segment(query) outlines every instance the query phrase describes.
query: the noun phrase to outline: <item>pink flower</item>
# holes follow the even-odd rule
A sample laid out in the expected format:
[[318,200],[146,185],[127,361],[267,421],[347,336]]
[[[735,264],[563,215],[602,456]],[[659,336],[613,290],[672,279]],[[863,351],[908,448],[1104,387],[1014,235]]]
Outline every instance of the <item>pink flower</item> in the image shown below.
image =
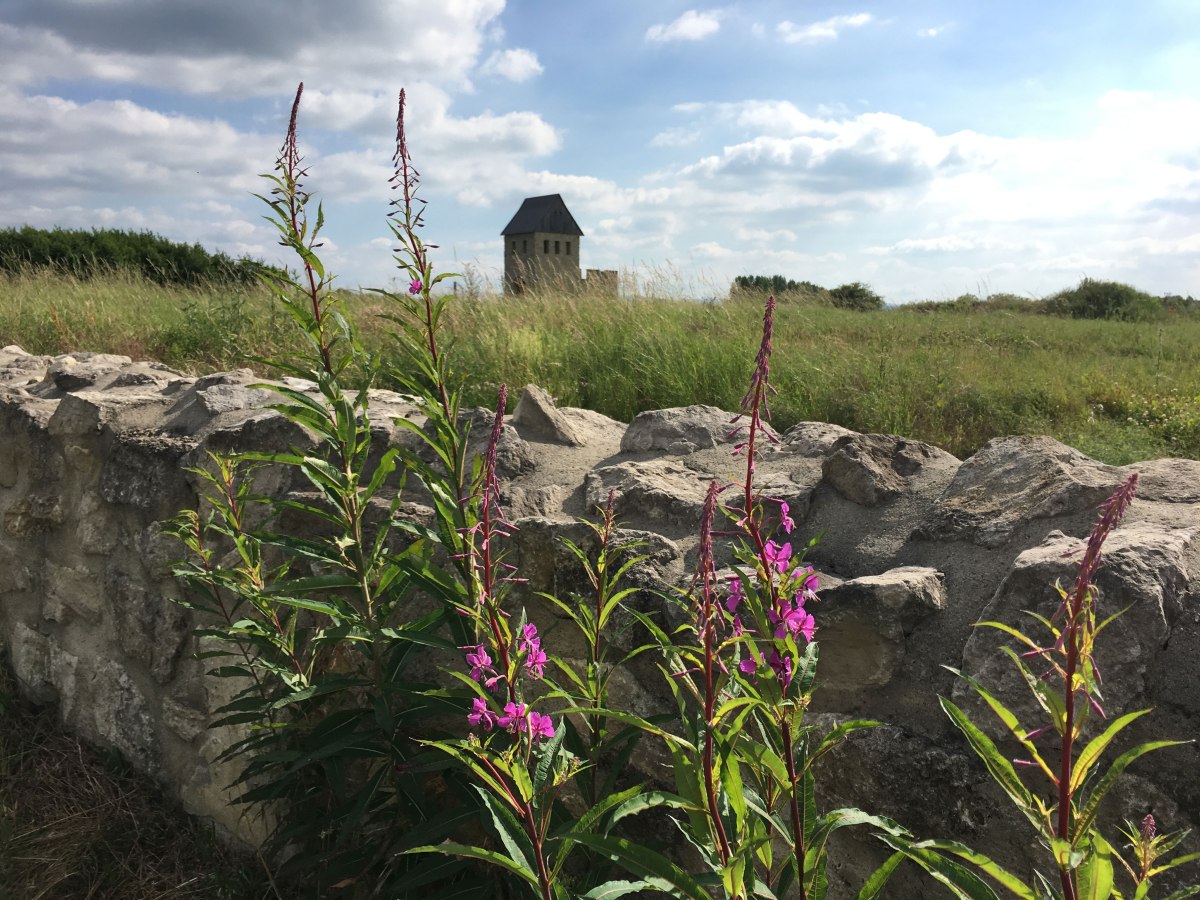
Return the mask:
[[768,662],[774,671],[782,689],[786,691],[790,685],[792,678],[792,662],[790,658],[781,656],[778,652],[773,650],[768,658]]
[[548,661],[546,653],[539,648],[531,649],[525,660],[525,666],[528,673],[533,679],[541,679],[544,675],[544,667]]
[[536,625],[530,623],[523,626],[522,635],[519,641],[518,650],[525,654],[524,664],[529,675],[537,680],[544,676],[544,667],[548,661],[548,657],[541,647]]
[[554,738],[556,730],[550,716],[541,714],[533,710],[529,715],[528,728],[532,739],[536,742],[546,738]]
[[775,626],[774,637],[778,639],[783,639],[789,634],[794,637],[798,634],[803,634],[807,642],[811,641],[816,629],[815,621],[812,615],[805,610],[803,604],[803,595],[798,592],[796,605],[785,607],[782,615],[772,610],[768,612],[768,618],[771,624]]
[[735,614],[740,603],[744,598],[744,589],[740,579],[735,577],[730,581],[728,589],[729,595],[724,604],[729,613]]
[[781,513],[781,524],[786,534],[790,534],[795,526],[794,520],[790,516],[790,508],[788,503],[784,501],[779,501]]
[[773,541],[767,541],[764,547],[764,557],[769,566],[773,566],[780,573],[786,572],[792,555],[792,547],[789,541],[781,547]]
[[814,570],[812,566],[807,566],[805,570],[807,574],[804,579],[802,584],[802,588],[806,595],[814,595],[819,585],[819,576]]
[[489,707],[486,701],[481,698],[474,698],[472,706],[472,711],[468,716],[469,723],[474,727],[481,727],[483,731],[488,732],[498,723],[499,718]]
[[485,674],[491,671],[492,659],[482,644],[477,647],[471,648],[465,657],[466,662],[471,666],[470,677],[477,682],[482,681]]
[[529,722],[527,718],[528,707],[523,703],[510,702],[505,705],[504,710],[505,715],[498,717],[497,724],[514,734],[527,731],[529,727]]
[[748,656],[740,661],[738,667],[741,672],[746,676],[750,676],[754,675],[757,669],[757,664],[754,658],[748,655]]
[[415,278],[410,282],[409,293],[414,295],[420,293],[423,288],[423,284],[420,278]]

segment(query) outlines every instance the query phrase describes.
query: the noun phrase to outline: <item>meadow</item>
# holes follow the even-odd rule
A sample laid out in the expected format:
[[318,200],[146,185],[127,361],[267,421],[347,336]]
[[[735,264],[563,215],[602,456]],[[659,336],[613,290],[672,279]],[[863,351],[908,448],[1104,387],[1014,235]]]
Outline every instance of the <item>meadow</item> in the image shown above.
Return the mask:
[[[1200,457],[1200,317],[1135,322],[1053,316],[997,304],[939,304],[861,312],[783,298],[777,313],[772,420],[780,431],[803,419],[829,421],[858,431],[894,433],[929,442],[965,458],[992,437],[1010,434],[1049,434],[1103,461],[1118,464],[1165,456]],[[746,358],[756,343],[761,296],[750,293],[717,304],[650,297],[623,299],[556,293],[506,297],[485,294],[460,298],[446,309],[447,331],[469,404],[491,405],[497,384],[541,384],[566,405],[588,407],[625,422],[643,410],[700,403],[737,410],[745,390]],[[157,360],[193,373],[253,365],[255,360],[300,349],[292,324],[264,288],[231,286],[169,287],[127,270],[86,279],[44,268],[4,274],[0,307],[0,342],[47,355],[88,349]],[[368,346],[388,359],[393,351],[384,304],[372,294],[343,292]]]

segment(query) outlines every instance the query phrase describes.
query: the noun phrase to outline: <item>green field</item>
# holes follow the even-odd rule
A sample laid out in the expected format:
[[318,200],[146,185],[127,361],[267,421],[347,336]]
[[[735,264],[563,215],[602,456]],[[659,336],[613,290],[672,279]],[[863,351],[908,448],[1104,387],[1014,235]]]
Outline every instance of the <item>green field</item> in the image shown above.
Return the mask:
[[[1121,463],[1162,456],[1200,457],[1200,320],[1186,315],[1155,323],[1076,319],[1010,310],[894,309],[866,313],[783,301],[776,318],[772,379],[779,392],[772,403],[773,423],[781,430],[800,420],[826,420],[857,430],[895,433],[930,442],[965,457],[994,435],[1048,433],[1106,462]],[[451,305],[448,320],[455,363],[468,382],[469,401],[489,406],[501,380],[518,389],[529,381],[546,387],[562,404],[588,407],[624,421],[647,409],[703,402],[735,410],[745,390],[761,330],[761,302],[755,298],[712,304],[642,298],[631,300],[565,296],[463,299]],[[254,358],[285,353],[296,332],[264,291],[254,288],[169,288],[127,273],[85,280],[41,270],[5,276],[0,285],[0,345],[16,343],[34,354],[94,350],[154,359],[194,372],[241,366]],[[368,345],[388,354],[386,302],[371,293],[347,297]]]

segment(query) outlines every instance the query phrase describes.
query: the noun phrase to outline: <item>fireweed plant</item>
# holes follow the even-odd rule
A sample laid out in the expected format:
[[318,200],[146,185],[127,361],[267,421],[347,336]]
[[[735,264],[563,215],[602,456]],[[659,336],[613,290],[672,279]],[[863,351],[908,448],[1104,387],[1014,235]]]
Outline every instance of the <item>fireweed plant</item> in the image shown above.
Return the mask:
[[597,508],[598,521],[582,520],[597,548],[594,554],[568,538],[561,539],[564,546],[581,565],[590,590],[587,594],[572,593],[565,599],[546,593],[540,595],[563,613],[579,633],[586,654],[581,671],[575,663],[556,656],[552,659],[560,679],[551,695],[563,698],[572,708],[587,711],[564,719],[567,731],[566,746],[582,760],[578,777],[580,793],[592,804],[614,791],[643,732],[636,720],[618,721],[604,713],[609,706],[609,687],[612,676],[653,645],[648,643],[635,647],[614,659],[613,636],[629,632],[637,620],[624,609],[624,602],[637,590],[620,584],[629,571],[647,558],[636,553],[645,543],[622,538],[614,509],[614,493],[610,491],[605,506]]
[[[395,448],[373,454],[368,397],[377,363],[366,353],[317,253],[324,215],[318,203],[314,220],[296,135],[301,85],[292,108],[288,132],[263,200],[282,243],[299,257],[299,275],[265,277],[306,342],[307,355],[263,362],[316,388],[315,392],[278,384],[260,385],[280,398],[273,408],[298,427],[292,449],[215,458],[196,472],[209,486],[202,513],[184,511],[174,529],[192,555],[176,572],[190,590],[184,603],[206,614],[213,623],[198,630],[202,659],[219,661],[209,674],[232,679],[232,697],[213,726],[238,726],[244,735],[223,751],[222,760],[241,761],[237,801],[262,814],[269,834],[264,850],[293,896],[401,896],[435,883],[442,895],[489,896],[493,881],[457,862],[402,855],[416,843],[442,839],[478,816],[475,800],[444,754],[423,748],[408,735],[435,733],[434,717],[462,707],[409,674],[420,651],[431,647],[454,653],[468,632],[446,613],[474,576],[463,550],[477,519],[462,441],[456,425],[457,401],[436,346],[438,303],[429,297],[430,279],[410,194],[415,182],[399,140],[405,260],[414,271],[410,287],[418,302],[400,303],[397,318],[421,316],[399,342],[425,363],[411,377],[428,423],[427,439],[442,465],[431,464],[416,450]],[[403,517],[396,480],[418,480],[434,501],[438,528]],[[255,494],[252,478],[269,476],[278,484],[299,482],[305,489],[279,499]],[[417,596],[443,601],[433,612]],[[440,795],[437,803],[427,800],[432,783]]]
[[[999,785],[1034,828],[1052,867],[1049,875],[1036,870],[1028,883],[982,854],[950,839],[913,842],[901,835],[880,835],[896,852],[874,875],[860,897],[876,897],[893,870],[905,859],[913,860],[958,897],[986,900],[999,897],[991,885],[975,874],[976,869],[1014,896],[1031,900],[1099,900],[1149,897],[1154,878],[1179,865],[1200,860],[1200,853],[1161,859],[1186,837],[1187,831],[1157,836],[1155,819],[1149,813],[1138,826],[1125,822],[1129,861],[1102,834],[1096,822],[1103,800],[1131,763],[1150,752],[1188,742],[1169,740],[1146,741],[1120,753],[1101,773],[1100,763],[1113,741],[1128,725],[1150,712],[1147,708],[1119,716],[1084,746],[1079,747],[1090,714],[1105,718],[1100,689],[1101,676],[1094,656],[1097,636],[1125,610],[1099,617],[1100,593],[1093,580],[1101,562],[1103,543],[1122,518],[1136,491],[1138,475],[1133,471],[1102,507],[1100,516],[1090,534],[1071,589],[1056,586],[1062,602],[1050,618],[1029,612],[1047,634],[1041,642],[1010,625],[998,622],[979,623],[1009,635],[1024,649],[1002,648],[1028,686],[1046,722],[1030,729],[1000,700],[970,675],[951,669],[976,692],[1021,748],[1022,758],[1009,761],[987,735],[955,704],[943,697],[940,704]],[[1050,802],[1027,786],[1017,770],[1033,773],[1049,785]],[[1200,884],[1173,891],[1168,900],[1200,895]],[[1117,862],[1132,882],[1126,892],[1116,885]],[[1037,742],[1044,736],[1053,736],[1052,753],[1043,753]]]
[[[238,800],[261,813],[270,833],[264,852],[290,896],[408,896],[428,890],[441,897],[507,896],[507,885],[524,883],[536,897],[577,896],[564,866],[581,833],[603,836],[622,818],[670,799],[634,788],[600,797],[578,821],[564,815],[556,797],[581,767],[564,747],[565,728],[539,709],[525,686],[542,680],[550,660],[535,626],[521,617],[514,627],[504,603],[512,573],[501,557],[509,527],[499,503],[495,461],[507,398],[502,386],[484,458],[469,460],[458,387],[439,339],[446,301],[431,292],[448,274],[435,275],[420,233],[424,210],[404,131],[404,93],[400,95],[390,223],[408,290],[379,293],[393,305],[393,336],[404,361],[388,377],[406,388],[425,421],[398,420],[416,440],[373,455],[368,392],[381,365],[365,351],[317,253],[324,216],[319,204],[312,222],[297,134],[301,84],[265,203],[282,242],[299,257],[299,275],[266,278],[306,341],[308,355],[264,363],[317,389],[263,384],[280,398],[273,408],[300,428],[289,451],[216,456],[196,473],[209,487],[202,512],[184,511],[174,529],[193,557],[175,572],[191,590],[184,602],[214,622],[198,630],[204,659],[221,661],[209,674],[232,679],[232,697],[213,726],[238,726],[244,733],[221,757],[242,763]],[[419,652],[432,648],[455,660],[453,674],[469,691],[420,683],[408,672]],[[281,477],[308,487],[281,500],[254,493],[253,477]],[[432,522],[405,518],[401,497],[406,485],[432,504]],[[652,877],[596,887],[606,897],[672,885]],[[453,841],[483,816],[495,840],[481,848]],[[472,730],[467,740],[438,740],[448,712]],[[515,880],[483,877],[473,860],[498,865]],[[601,586],[609,617],[617,579],[623,566]]]
[[[754,481],[763,441],[776,440],[766,425],[775,300],[769,297],[764,314],[762,340],[741,412],[731,423],[735,457],[745,459],[736,500],[721,508],[722,484],[711,482],[702,511],[697,571],[684,600],[686,621],[671,636],[643,616],[644,625],[657,637],[666,662],[661,666],[678,708],[684,735],[665,737],[673,759],[677,793],[687,802],[688,817],[676,823],[708,870],[700,880],[706,895],[736,898],[785,896],[786,891],[808,900],[824,898],[828,886],[825,871],[827,841],[836,828],[865,823],[900,836],[905,832],[892,821],[849,808],[818,815],[814,789],[816,763],[854,731],[878,724],[864,720],[847,721],[822,737],[803,720],[814,690],[818,651],[812,607],[817,601],[818,576],[790,542],[794,526],[787,503],[763,496]],[[718,513],[730,521],[736,567],[732,576],[718,578],[713,544]]]

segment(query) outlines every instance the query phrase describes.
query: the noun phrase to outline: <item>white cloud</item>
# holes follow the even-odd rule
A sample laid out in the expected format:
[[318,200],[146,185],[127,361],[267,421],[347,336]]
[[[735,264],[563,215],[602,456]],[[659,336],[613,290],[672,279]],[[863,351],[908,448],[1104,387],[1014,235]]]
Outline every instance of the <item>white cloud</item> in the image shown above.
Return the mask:
[[655,147],[671,148],[688,146],[699,140],[701,133],[700,128],[669,128],[654,135],[648,145]]
[[785,228],[773,230],[742,226],[738,226],[734,232],[734,236],[740,241],[755,244],[767,244],[775,242],[794,242],[797,238],[796,232]]
[[941,25],[923,28],[917,31],[917,35],[922,38],[935,38],[944,34],[951,26],[948,24]]
[[800,27],[787,19],[776,25],[776,31],[786,43],[814,43],[826,40],[836,39],[841,31],[866,25],[874,20],[870,13],[856,13],[858,14],[836,16]]
[[525,82],[541,74],[544,70],[535,53],[526,49],[517,48],[494,52],[485,62],[480,69],[481,73],[487,75],[497,75],[517,83]]
[[647,29],[645,39],[652,42],[664,42],[681,40],[698,41],[719,32],[721,13],[714,10],[706,11],[688,10],[669,24],[656,24]]

